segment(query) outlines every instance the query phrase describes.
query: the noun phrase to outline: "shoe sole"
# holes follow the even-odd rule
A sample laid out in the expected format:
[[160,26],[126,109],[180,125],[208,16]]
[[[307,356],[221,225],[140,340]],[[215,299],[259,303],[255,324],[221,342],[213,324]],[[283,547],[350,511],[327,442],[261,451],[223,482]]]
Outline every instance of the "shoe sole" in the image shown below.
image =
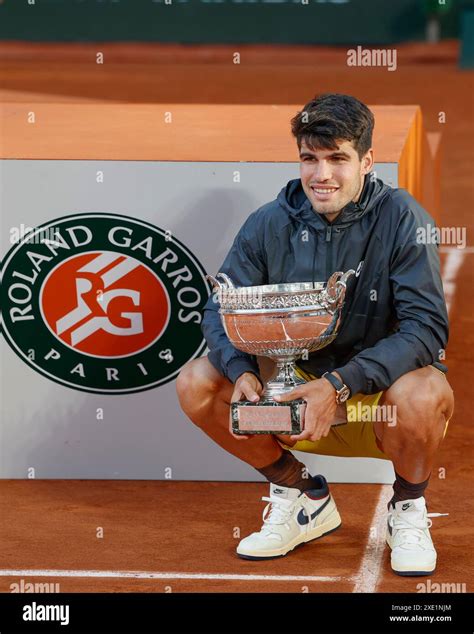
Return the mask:
[[[427,576],[431,575],[435,572],[436,568],[436,561],[431,570],[408,570],[398,569],[394,568],[393,564],[391,562],[391,568],[394,573],[400,576]],[[390,549],[392,549],[391,543],[387,537],[386,542]]]
[[392,567],[393,572],[398,575],[401,576],[428,576],[432,575],[435,571],[435,568],[431,571],[400,571],[396,570]]
[[[292,546],[288,547],[284,552],[273,555],[265,555],[261,556],[242,554],[236,551],[237,556],[242,559],[249,560],[267,560],[279,558],[286,556],[289,553],[299,547],[304,545],[309,542],[317,540],[337,530],[342,525],[342,521],[337,511],[337,516],[330,521],[316,528],[321,528],[326,525],[330,525],[330,528],[322,533],[313,537],[309,536],[309,538],[299,541]],[[334,522],[338,522],[337,525],[333,526]]]

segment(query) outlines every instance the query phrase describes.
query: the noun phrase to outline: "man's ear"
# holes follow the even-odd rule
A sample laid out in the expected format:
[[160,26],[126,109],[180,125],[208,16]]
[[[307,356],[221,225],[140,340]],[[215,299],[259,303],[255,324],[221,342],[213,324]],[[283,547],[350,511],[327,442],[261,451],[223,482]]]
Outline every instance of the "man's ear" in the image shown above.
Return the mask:
[[373,149],[371,147],[363,157],[361,162],[362,164],[362,173],[363,175],[367,174],[372,170],[374,163]]

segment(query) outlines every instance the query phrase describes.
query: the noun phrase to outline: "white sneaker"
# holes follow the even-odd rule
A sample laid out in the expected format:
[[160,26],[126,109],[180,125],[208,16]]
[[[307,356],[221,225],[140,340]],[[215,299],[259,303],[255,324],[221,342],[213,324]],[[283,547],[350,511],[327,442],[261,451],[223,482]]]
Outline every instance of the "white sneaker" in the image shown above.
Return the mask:
[[392,550],[391,555],[391,567],[394,572],[403,576],[429,575],[436,569],[437,554],[432,541],[429,529],[432,524],[431,517],[443,516],[449,514],[433,513],[427,514],[425,498],[421,497],[415,499],[399,501],[394,505],[390,503],[389,508],[386,539],[387,543]]
[[274,484],[270,484],[270,497],[262,497],[268,503],[263,512],[263,525],[259,533],[255,532],[241,540],[237,548],[238,556],[245,559],[267,559],[284,556],[297,546],[323,536],[338,528],[341,524],[341,519],[333,499],[329,492],[327,482],[323,476],[316,476],[321,482],[322,488],[308,490],[302,493],[299,489],[282,487]]

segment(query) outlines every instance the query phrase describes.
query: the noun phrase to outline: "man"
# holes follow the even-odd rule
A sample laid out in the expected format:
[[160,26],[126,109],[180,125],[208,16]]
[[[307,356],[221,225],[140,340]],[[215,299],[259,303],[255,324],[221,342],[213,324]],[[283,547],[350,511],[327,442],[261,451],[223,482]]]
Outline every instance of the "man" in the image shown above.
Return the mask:
[[[307,403],[304,432],[297,436],[235,436],[230,428],[229,403],[243,399],[257,401],[263,390],[257,358],[235,350],[226,337],[214,298],[209,299],[204,312],[203,329],[210,351],[208,357],[191,361],[182,371],[176,383],[181,406],[190,419],[224,449],[256,468],[271,484],[262,529],[241,540],[236,551],[241,558],[266,559],[285,555],[298,545],[334,531],[342,522],[324,476],[311,476],[289,449],[330,455],[375,457],[392,460],[396,475],[393,496],[388,506],[387,542],[391,548],[391,568],[400,575],[430,574],[436,567],[436,554],[429,531],[431,525],[424,497],[437,450],[453,410],[453,394],[440,363],[448,337],[448,321],[440,275],[437,245],[420,242],[421,229],[434,221],[405,190],[389,188],[371,172],[373,166],[372,133],[375,119],[367,106],[351,96],[327,93],[312,100],[291,121],[300,154],[300,178],[289,182],[276,199],[251,214],[239,232],[220,271],[227,273],[237,286],[327,280],[334,271],[357,270],[347,289],[341,330],[334,342],[297,364],[306,384],[279,398],[283,401],[303,397]],[[377,405],[396,414],[386,421],[357,416],[357,412],[375,412]]]

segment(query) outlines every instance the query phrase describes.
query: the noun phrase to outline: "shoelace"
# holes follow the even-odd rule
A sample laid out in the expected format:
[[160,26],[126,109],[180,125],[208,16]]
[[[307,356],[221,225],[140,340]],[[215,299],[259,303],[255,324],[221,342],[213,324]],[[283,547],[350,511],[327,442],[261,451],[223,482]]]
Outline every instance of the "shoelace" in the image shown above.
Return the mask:
[[435,517],[448,516],[450,513],[424,513],[420,519],[408,519],[406,512],[402,514],[393,511],[389,521],[391,527],[400,532],[400,537],[405,544],[421,545],[421,541],[426,541],[427,538],[424,530],[431,528],[432,524],[432,520],[430,518]]
[[[283,500],[273,497],[262,497],[262,500],[268,502],[262,514],[262,519],[264,523],[262,530],[267,534],[273,533],[271,526],[274,525],[284,525],[289,530],[290,528],[289,521],[296,502],[300,501],[308,517],[310,517],[310,513],[306,507],[306,505],[303,500],[299,500],[299,498],[289,503],[287,500]],[[309,521],[306,528],[308,531],[311,524]],[[265,515],[269,509],[268,516]]]

